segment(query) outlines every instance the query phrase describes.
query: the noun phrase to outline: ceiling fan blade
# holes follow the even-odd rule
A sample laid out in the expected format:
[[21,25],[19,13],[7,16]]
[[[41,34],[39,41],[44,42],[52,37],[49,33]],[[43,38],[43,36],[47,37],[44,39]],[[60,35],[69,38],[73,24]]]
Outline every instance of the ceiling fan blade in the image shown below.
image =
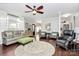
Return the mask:
[[36,9],[39,10],[43,9],[43,6],[40,6]]
[[38,13],[43,14],[45,12],[39,11],[35,11]]
[[25,13],[28,13],[33,11],[25,11]]
[[34,9],[32,8],[28,5],[24,5],[27,7],[32,10]]

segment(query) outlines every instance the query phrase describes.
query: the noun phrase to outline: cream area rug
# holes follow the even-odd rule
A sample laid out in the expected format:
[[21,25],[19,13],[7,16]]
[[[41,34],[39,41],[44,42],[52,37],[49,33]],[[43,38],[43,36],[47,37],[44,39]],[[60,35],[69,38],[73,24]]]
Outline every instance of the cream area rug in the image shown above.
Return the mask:
[[55,51],[55,47],[47,42],[40,41],[37,41],[29,43],[24,46],[23,45],[19,45],[15,50],[15,55],[18,56],[49,56],[54,55]]

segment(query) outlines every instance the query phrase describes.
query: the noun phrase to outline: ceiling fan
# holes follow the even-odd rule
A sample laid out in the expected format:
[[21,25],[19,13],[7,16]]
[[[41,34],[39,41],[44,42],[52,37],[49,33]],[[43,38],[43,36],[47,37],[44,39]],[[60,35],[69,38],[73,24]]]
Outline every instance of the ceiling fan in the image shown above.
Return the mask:
[[33,6],[33,8],[28,5],[24,5],[28,8],[32,10],[30,11],[25,11],[25,13],[27,13],[32,12],[34,16],[35,14],[36,16],[36,13],[42,14],[45,13],[41,10],[43,10],[43,6],[42,5],[36,8],[36,6]]

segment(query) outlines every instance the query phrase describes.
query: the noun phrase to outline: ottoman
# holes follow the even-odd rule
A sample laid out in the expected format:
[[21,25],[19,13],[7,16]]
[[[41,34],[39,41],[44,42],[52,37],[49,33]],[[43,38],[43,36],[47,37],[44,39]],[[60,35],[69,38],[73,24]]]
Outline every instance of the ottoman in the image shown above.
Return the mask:
[[30,37],[24,37],[19,39],[18,38],[17,42],[23,45],[28,44],[26,43],[32,42],[34,38]]

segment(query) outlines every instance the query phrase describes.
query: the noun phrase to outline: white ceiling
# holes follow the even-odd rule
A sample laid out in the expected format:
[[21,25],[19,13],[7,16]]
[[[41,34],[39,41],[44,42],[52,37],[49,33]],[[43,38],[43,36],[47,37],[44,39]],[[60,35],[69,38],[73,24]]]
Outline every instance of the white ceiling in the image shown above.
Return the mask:
[[[32,3],[27,3],[29,4],[25,3],[0,3],[0,9],[5,11],[8,12],[16,13],[21,15],[25,17],[38,18],[39,19],[40,18],[44,18],[51,17],[58,16],[59,12],[64,13],[71,13],[78,12],[79,8],[79,4],[77,3],[40,3],[38,4],[34,3],[36,4]],[[25,10],[30,10],[24,6],[26,5],[26,4],[31,6],[35,6],[33,5],[38,6],[43,5],[44,7],[44,11],[45,13],[41,15],[42,14],[38,14],[34,16],[32,13],[25,13]]]

